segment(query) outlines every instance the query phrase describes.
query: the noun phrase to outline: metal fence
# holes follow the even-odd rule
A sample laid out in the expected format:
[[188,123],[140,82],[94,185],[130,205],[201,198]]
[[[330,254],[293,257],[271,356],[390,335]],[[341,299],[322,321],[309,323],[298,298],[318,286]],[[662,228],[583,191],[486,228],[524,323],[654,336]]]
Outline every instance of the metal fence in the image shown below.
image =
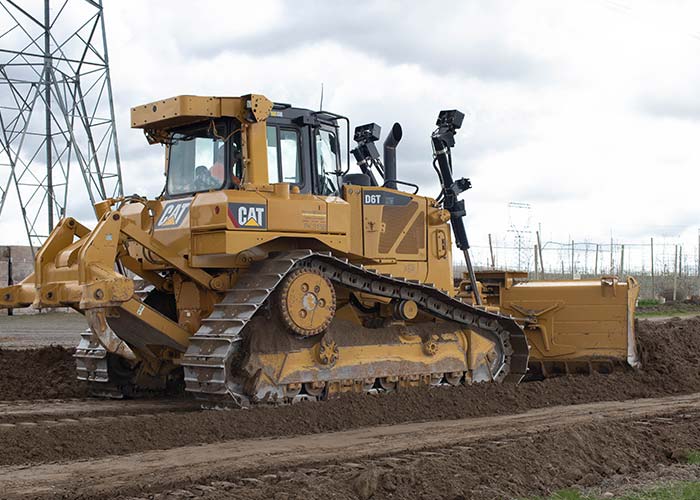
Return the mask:
[[[700,295],[700,259],[699,255],[700,239],[696,245],[683,244],[678,238],[651,238],[645,242],[618,241],[614,239],[606,242],[578,241],[573,240],[568,242],[540,240],[541,247],[535,237],[532,245],[514,244],[511,238],[488,235],[488,245],[476,245],[471,247],[471,256],[477,270],[494,269],[528,272],[529,279],[583,279],[608,275],[633,276],[639,280],[642,286],[642,298],[657,298],[662,296],[669,300],[681,300],[694,295]],[[460,272],[463,263],[456,260],[456,270]]]

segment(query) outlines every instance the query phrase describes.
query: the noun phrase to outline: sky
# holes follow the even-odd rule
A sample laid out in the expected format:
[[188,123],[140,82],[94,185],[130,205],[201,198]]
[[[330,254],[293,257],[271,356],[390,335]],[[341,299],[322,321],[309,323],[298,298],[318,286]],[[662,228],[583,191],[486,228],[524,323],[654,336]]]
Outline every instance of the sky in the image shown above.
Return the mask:
[[[162,149],[148,145],[140,130],[129,130],[129,107],[178,94],[219,95],[263,94],[272,100],[317,109],[323,84],[323,108],[348,116],[353,126],[375,121],[386,131],[397,120],[405,132],[397,153],[399,178],[422,185],[420,192],[434,197],[439,189],[431,165],[430,135],[439,110],[456,108],[467,114],[453,153],[455,174],[470,178],[474,188],[466,193],[468,233],[479,259],[484,260],[489,232],[500,244],[512,243],[514,229],[540,229],[545,241],[575,241],[643,243],[651,237],[686,244],[689,257],[697,250],[700,221],[700,204],[695,202],[700,176],[700,63],[699,2],[626,0],[445,1],[438,4],[419,1],[260,1],[252,2],[204,1],[160,0],[104,0],[116,118],[126,192],[156,196],[162,191]],[[9,222],[0,220],[0,243],[19,243],[23,235]],[[90,207],[78,200],[70,203],[68,211],[89,218]],[[531,208],[508,207],[511,203],[525,204]]]

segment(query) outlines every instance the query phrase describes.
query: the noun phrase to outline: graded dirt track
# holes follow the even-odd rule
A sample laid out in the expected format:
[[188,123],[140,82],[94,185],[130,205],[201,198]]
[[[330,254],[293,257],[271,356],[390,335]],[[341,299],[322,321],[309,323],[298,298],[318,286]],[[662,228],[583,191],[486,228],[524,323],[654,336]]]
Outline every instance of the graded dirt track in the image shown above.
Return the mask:
[[[539,437],[574,431],[573,446],[587,446],[591,460],[602,452],[594,442],[581,439],[587,434],[600,431],[607,439],[608,456],[615,459],[600,466],[613,470],[630,466],[628,459],[636,456],[647,440],[663,434],[663,427],[692,427],[697,432],[697,419],[700,414],[700,394],[623,402],[609,402],[534,410],[518,415],[402,424],[323,434],[312,437],[300,436],[286,438],[231,441],[203,446],[192,446],[95,460],[21,467],[0,467],[0,488],[8,498],[52,496],[94,498],[110,498],[116,493],[132,495],[154,492],[216,480],[265,475],[269,471],[289,470],[315,464],[331,463],[356,473],[363,469],[375,476],[340,482],[338,489],[347,493],[340,498],[357,498],[358,489],[371,489],[373,494],[379,489],[378,474],[386,465],[369,468],[354,461],[378,460],[384,464],[393,462],[389,458],[398,455],[445,461],[452,448],[478,459],[480,446],[497,451],[500,445],[516,442],[536,443]],[[252,478],[235,491],[225,487],[217,493],[217,485],[204,484],[212,498],[265,498],[279,488],[277,480],[266,486],[263,479]],[[666,442],[664,452],[674,453],[671,447],[700,445],[700,436],[695,432],[675,432],[673,442]],[[324,481],[317,481],[315,490],[306,486],[296,491],[305,493],[305,498],[326,498],[328,484],[338,483],[338,477],[328,473]],[[409,477],[414,466],[393,471],[398,475],[387,487],[386,478],[382,485],[386,492],[397,491],[397,480]],[[630,439],[634,433],[611,436],[609,430],[618,426],[641,427],[642,432]],[[555,446],[547,453],[568,456],[567,450]],[[569,469],[570,478],[575,481],[584,479],[581,472]],[[433,490],[444,492],[445,484],[436,484]],[[521,477],[520,489],[527,485],[526,477]],[[496,470],[495,478],[506,472]],[[507,481],[497,487],[508,487]]]
[[[483,384],[466,387],[407,390],[380,396],[351,395],[320,403],[306,403],[282,407],[259,407],[243,411],[198,411],[181,400],[169,408],[167,402],[75,401],[43,401],[47,398],[76,398],[71,351],[57,348],[28,351],[0,351],[0,396],[21,401],[0,403],[0,463],[3,472],[18,478],[19,465],[38,474],[49,473],[46,463],[59,461],[72,471],[76,460],[99,459],[118,470],[120,462],[134,465],[131,473],[141,478],[132,484],[158,484],[157,489],[186,486],[190,478],[236,480],[236,487],[197,485],[212,498],[255,498],[258,490],[287,499],[287,486],[315,493],[307,498],[322,498],[323,488],[313,483],[316,476],[335,485],[336,475],[344,479],[337,486],[346,493],[337,498],[358,498],[354,477],[365,468],[345,463],[368,455],[363,441],[352,442],[354,455],[339,459],[313,456],[318,443],[331,433],[360,429],[357,435],[378,432],[390,425],[427,422],[413,439],[417,448],[391,452],[412,457],[406,462],[422,464],[457,490],[475,480],[471,476],[452,481],[443,471],[463,472],[463,463],[472,463],[482,477],[486,468],[503,481],[519,470],[530,475],[519,492],[532,485],[532,474],[548,476],[533,491],[543,491],[551,485],[567,486],[582,479],[563,477],[572,467],[588,477],[587,484],[615,473],[604,452],[608,443],[615,448],[629,435],[629,457],[616,459],[623,469],[636,470],[669,460],[665,450],[700,446],[696,404],[680,414],[667,405],[655,406],[654,419],[638,421],[619,413],[615,416],[579,406],[560,407],[585,403],[662,397],[700,392],[700,318],[655,323],[639,321],[638,334],[646,355],[645,370],[601,375],[565,377],[514,386]],[[203,450],[205,457],[215,457],[227,450],[249,452],[248,445],[261,452],[260,442],[279,443],[270,437],[295,439],[306,457],[295,465],[254,463],[256,452],[248,457],[251,469],[230,468],[238,472],[211,476],[204,464],[198,474],[184,466],[172,474],[141,475],[136,471],[161,458],[156,450],[173,450],[174,461],[187,460],[182,450]],[[518,414],[539,408],[538,425],[555,425],[556,430],[518,435],[525,423],[506,420],[512,432],[501,445],[471,433],[468,423],[479,417]],[[401,465],[395,473],[399,486],[382,490],[384,497],[405,498],[412,491],[423,491],[427,498],[457,498],[447,490],[421,483],[424,472]],[[459,419],[466,419],[465,428],[454,434],[470,436],[457,447],[422,440],[423,435]],[[263,470],[266,466],[277,474],[279,466],[295,468],[285,486],[269,485]],[[586,422],[560,418],[570,410],[595,411]],[[421,455],[419,448],[449,447],[436,455]],[[531,469],[542,459],[549,465],[547,471]],[[259,479],[241,482],[236,479],[249,472]],[[296,473],[319,460],[327,465]],[[66,497],[73,498],[79,490],[66,487]],[[521,450],[528,449],[538,460],[528,460]],[[105,482],[96,481],[100,488],[115,493]],[[376,487],[377,478],[369,475],[369,486]],[[667,420],[657,418],[662,410],[669,413]],[[111,476],[111,469],[103,469],[101,478]],[[493,489],[490,496],[464,496],[468,498],[494,498]],[[381,460],[382,467],[390,467],[391,460]],[[412,484],[413,490],[401,490],[403,484]],[[579,461],[567,466],[570,456]],[[155,408],[137,407],[155,403]],[[333,469],[332,478],[323,475]],[[489,417],[488,423],[502,420]],[[598,458],[587,460],[586,453]]]
[[[700,318],[659,323],[640,322],[638,332],[647,357],[644,371],[601,375],[562,377],[518,385],[481,384],[465,387],[406,390],[379,396],[351,395],[319,403],[309,403],[280,407],[258,407],[243,411],[207,411],[167,412],[134,418],[122,418],[109,422],[107,433],[104,421],[81,421],[53,427],[10,426],[0,430],[0,465],[83,459],[229,440],[331,432],[369,426],[519,413],[530,409],[590,402],[636,399],[700,392]],[[38,393],[43,394],[53,387],[72,384],[72,360],[66,350],[55,365],[42,365],[48,358],[29,354],[21,367],[17,359],[15,378],[5,376],[0,362],[0,378],[2,390],[26,400],[32,397],[31,389],[38,385]],[[66,378],[43,377],[43,372],[65,364]],[[51,418],[42,414],[22,416],[22,422],[38,422]],[[17,422],[8,418],[5,423]],[[19,379],[20,386],[12,386]],[[79,430],[80,439],[74,439]]]

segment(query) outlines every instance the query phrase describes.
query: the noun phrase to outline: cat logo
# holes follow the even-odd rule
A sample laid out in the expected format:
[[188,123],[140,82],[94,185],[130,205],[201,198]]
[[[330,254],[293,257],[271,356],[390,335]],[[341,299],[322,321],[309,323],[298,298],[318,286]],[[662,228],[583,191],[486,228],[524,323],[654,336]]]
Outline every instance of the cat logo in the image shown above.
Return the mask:
[[267,229],[266,212],[266,204],[229,203],[228,215],[235,228],[246,229]]
[[165,206],[161,215],[156,225],[156,229],[175,228],[179,227],[188,216],[191,199],[170,203]]

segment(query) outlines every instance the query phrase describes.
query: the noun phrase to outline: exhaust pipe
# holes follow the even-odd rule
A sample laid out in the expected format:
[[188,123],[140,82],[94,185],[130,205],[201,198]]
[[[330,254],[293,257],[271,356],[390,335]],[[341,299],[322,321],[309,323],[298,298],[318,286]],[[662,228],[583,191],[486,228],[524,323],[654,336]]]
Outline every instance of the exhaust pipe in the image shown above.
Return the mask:
[[397,189],[397,185],[395,181],[397,180],[396,152],[396,148],[402,137],[402,126],[397,122],[392,127],[388,135],[383,144],[384,158],[384,174],[385,186],[393,189]]

